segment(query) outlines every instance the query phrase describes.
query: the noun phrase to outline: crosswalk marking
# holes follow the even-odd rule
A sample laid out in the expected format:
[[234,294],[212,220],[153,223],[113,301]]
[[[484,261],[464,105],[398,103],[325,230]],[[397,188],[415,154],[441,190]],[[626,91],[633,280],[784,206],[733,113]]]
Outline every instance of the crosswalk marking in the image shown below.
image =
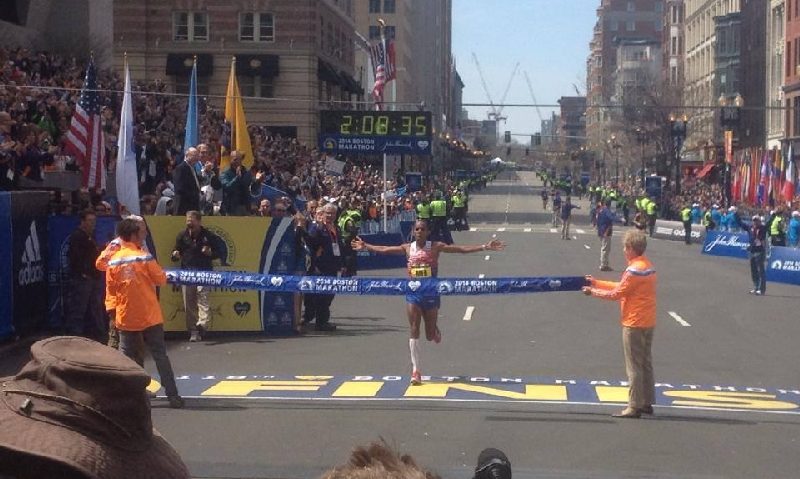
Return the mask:
[[584,234],[586,233],[585,230],[581,229],[577,229],[577,227],[575,231],[579,234]]
[[[497,238],[497,233],[552,233],[550,234],[560,233],[560,229],[556,228],[541,226],[523,226],[525,225],[501,227],[488,225],[482,226],[471,226],[469,232],[491,232],[493,238]],[[572,234],[584,235],[591,234],[593,231],[582,229],[575,229]]]

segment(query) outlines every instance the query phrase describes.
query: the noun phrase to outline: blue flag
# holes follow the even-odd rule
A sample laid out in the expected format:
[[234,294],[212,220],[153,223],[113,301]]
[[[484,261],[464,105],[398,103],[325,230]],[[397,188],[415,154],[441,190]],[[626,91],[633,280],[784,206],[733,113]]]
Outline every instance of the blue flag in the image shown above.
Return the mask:
[[[199,133],[197,107],[197,63],[195,58],[190,80],[190,90],[189,95],[185,130],[184,155],[190,147],[195,147],[199,142]],[[198,163],[196,166],[199,170],[203,166]],[[179,161],[183,161],[182,157]]]

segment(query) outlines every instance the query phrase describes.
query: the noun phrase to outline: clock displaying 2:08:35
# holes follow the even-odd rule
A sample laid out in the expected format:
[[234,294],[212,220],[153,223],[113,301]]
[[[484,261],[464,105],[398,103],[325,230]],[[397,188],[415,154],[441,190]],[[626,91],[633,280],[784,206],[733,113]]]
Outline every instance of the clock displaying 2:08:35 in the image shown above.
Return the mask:
[[378,136],[423,137],[429,137],[431,133],[430,121],[431,117],[429,112],[407,111],[322,111],[322,129],[324,134],[336,134],[346,136]]

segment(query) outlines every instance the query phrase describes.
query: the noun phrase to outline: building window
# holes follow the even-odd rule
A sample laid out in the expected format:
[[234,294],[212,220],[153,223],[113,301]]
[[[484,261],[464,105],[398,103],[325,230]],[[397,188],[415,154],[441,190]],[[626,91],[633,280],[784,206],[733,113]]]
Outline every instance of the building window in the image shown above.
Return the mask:
[[264,77],[257,75],[244,75],[239,77],[240,87],[242,96],[245,97],[274,98],[274,85],[272,77]]
[[655,31],[659,31],[659,32],[663,30],[663,19],[661,18],[659,18],[654,21],[654,25]]
[[612,31],[617,31],[619,27],[618,25],[618,21],[610,21],[609,24],[609,30]]
[[385,35],[387,39],[394,39],[396,36],[396,27],[394,26],[387,25],[385,28]]
[[370,26],[369,27],[369,39],[372,40],[380,38],[380,28],[377,26],[372,25]]
[[274,41],[274,18],[272,13],[261,13],[245,12],[240,14],[239,19],[239,41],[246,41],[269,42]]
[[626,21],[626,31],[631,32],[636,30],[636,22],[632,20],[628,21]]
[[635,10],[635,2],[633,1],[628,1],[627,4],[627,11],[630,12],[634,12]]
[[655,12],[659,13],[663,13],[664,9],[664,5],[662,1],[658,0],[660,1],[656,1],[655,6]]
[[396,10],[395,0],[384,0],[383,11],[383,13],[393,14]]
[[369,0],[369,13],[381,13],[381,7],[380,9],[381,1],[382,0]]
[[208,14],[201,12],[173,12],[173,41],[208,41],[209,37],[209,31]]

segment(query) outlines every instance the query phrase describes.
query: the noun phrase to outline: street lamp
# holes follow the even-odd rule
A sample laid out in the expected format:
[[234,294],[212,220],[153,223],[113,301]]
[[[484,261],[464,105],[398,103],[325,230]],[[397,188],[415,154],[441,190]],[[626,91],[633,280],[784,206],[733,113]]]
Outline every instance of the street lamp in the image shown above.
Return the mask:
[[731,204],[731,166],[733,159],[733,146],[735,134],[740,122],[741,116],[741,110],[744,104],[744,99],[738,92],[735,97],[731,98],[722,93],[719,99],[719,103],[721,107],[720,116],[720,122],[724,130],[725,165],[724,176],[724,190],[727,207]]
[[645,170],[646,170],[645,159],[645,145],[647,142],[647,134],[642,128],[638,127],[635,129],[637,139],[641,147],[641,187],[645,189],[645,179],[646,175]]
[[685,114],[681,118],[677,118],[673,115],[670,116],[671,134],[673,142],[673,147],[675,167],[675,193],[676,195],[680,194],[680,183],[681,177],[680,158],[680,154],[686,135],[688,119]]

